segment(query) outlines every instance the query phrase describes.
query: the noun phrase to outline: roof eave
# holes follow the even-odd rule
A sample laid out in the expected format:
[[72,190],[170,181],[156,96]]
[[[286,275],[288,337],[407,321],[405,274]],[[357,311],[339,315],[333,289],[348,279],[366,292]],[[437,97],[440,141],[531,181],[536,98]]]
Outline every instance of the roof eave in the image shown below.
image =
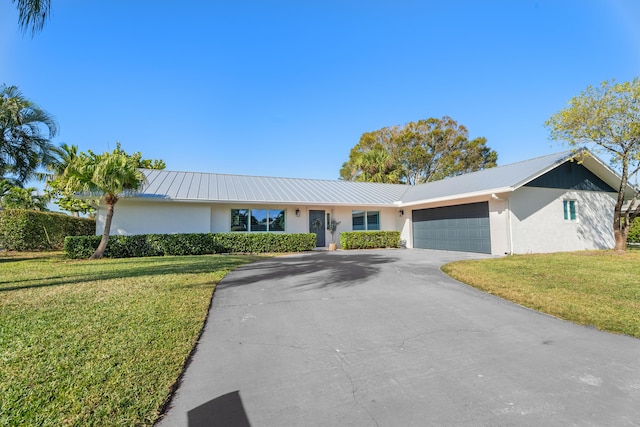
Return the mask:
[[513,192],[516,189],[512,187],[500,187],[502,188],[497,188],[475,192],[452,195],[418,200],[417,201],[407,202],[396,206],[401,207],[408,207],[426,204],[431,204],[450,201],[468,199],[488,197],[486,198],[492,198],[493,195],[509,193]]

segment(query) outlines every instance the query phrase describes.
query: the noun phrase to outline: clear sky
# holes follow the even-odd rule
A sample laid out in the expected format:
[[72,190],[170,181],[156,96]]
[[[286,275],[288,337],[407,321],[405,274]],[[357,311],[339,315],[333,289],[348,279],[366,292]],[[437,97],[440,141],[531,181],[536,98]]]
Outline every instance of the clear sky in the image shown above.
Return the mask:
[[257,175],[336,179],[340,168],[363,132],[431,117],[449,116],[467,127],[471,138],[486,136],[487,145],[498,152],[500,165],[564,150],[564,146],[550,141],[543,122],[585,88],[605,80],[629,81],[640,74],[640,0],[522,0],[358,1],[248,0],[244,1],[166,0],[52,0],[52,18],[35,38],[18,30],[16,10],[11,0],[0,0],[0,83],[18,86],[24,95],[55,116],[61,128],[55,143],[65,142],[98,152],[113,149],[118,140],[127,152],[141,151],[145,157],[165,159],[167,169]]

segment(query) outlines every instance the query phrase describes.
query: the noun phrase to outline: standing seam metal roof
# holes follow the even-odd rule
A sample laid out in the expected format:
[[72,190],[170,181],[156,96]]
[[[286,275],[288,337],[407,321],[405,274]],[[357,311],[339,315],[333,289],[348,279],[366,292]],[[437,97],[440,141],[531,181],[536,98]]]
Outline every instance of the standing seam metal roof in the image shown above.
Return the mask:
[[442,198],[455,198],[473,194],[481,194],[499,191],[514,190],[573,157],[571,150],[524,161],[419,185],[387,184],[341,181],[254,176],[158,170],[143,170],[147,180],[142,190],[134,196],[138,198],[189,201],[275,203],[326,204],[331,205],[382,205],[399,206]]

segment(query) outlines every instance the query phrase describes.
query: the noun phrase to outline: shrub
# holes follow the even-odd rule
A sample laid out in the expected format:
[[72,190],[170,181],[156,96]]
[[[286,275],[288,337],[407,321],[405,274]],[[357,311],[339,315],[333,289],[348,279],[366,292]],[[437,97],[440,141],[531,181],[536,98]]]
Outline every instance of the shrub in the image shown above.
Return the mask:
[[628,236],[627,241],[630,243],[640,243],[640,217],[639,217],[635,219],[631,225]]
[[20,251],[62,249],[66,236],[86,236],[95,234],[95,220],[83,218],[76,218],[64,214],[16,209],[0,210],[0,247],[4,249]]
[[212,236],[219,253],[273,253],[309,251],[314,249],[316,244],[316,237],[314,233],[279,234],[269,233],[217,233]]
[[[155,234],[124,236],[110,236],[104,256],[112,258],[121,258],[172,255],[198,255],[220,253],[256,253],[279,252],[299,252],[312,250],[315,246],[315,234],[311,233],[292,234],[244,233],[193,233],[191,234]],[[86,236],[84,237],[67,237],[64,242],[64,252],[67,257],[76,259],[90,257],[99,245],[102,236]]]
[[383,248],[396,248],[400,246],[400,231],[357,231],[355,232],[342,232],[340,235],[340,244],[342,249],[360,249]]

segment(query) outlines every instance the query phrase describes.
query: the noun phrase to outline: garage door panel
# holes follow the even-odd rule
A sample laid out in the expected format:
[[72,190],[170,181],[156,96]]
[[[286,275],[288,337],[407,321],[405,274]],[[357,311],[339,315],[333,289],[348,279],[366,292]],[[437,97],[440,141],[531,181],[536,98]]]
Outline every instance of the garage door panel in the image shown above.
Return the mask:
[[491,253],[489,216],[488,211],[488,202],[477,203],[438,208],[414,210],[412,213],[413,225],[414,247],[419,248],[487,253]]

